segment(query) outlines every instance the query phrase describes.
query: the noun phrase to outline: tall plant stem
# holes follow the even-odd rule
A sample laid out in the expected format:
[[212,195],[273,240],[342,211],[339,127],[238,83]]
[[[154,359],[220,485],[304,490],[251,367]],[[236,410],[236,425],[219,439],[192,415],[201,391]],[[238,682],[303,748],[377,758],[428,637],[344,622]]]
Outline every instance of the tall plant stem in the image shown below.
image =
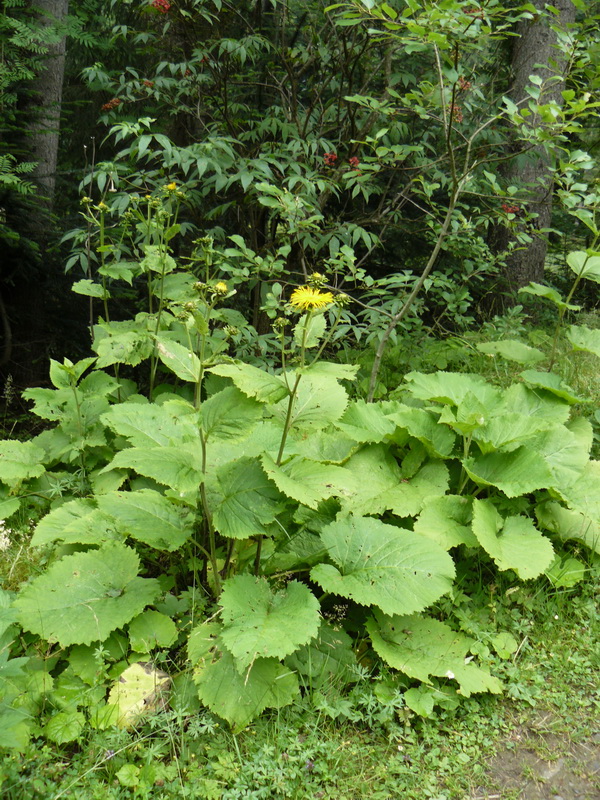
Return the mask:
[[373,402],[381,362],[390,336],[398,324],[407,314],[436,262],[442,245],[446,237],[459,194],[458,187],[453,193],[443,223],[433,250],[423,271],[401,309],[393,316],[384,332],[376,352],[370,378],[367,402]]

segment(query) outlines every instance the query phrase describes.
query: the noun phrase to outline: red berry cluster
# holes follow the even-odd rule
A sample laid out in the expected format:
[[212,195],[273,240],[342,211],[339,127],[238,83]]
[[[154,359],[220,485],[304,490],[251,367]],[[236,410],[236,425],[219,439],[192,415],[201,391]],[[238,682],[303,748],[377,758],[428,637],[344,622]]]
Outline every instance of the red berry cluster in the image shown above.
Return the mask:
[[508,214],[513,214],[517,215],[521,213],[521,208],[517,205],[513,205],[506,203],[501,203],[501,207],[504,212]]
[[154,82],[149,80],[143,80],[143,85],[149,88],[151,88],[154,86]]
[[484,19],[484,11],[482,7],[477,7],[466,10],[465,12],[467,15],[475,17],[480,19]]
[[324,161],[327,166],[335,166],[338,159],[337,153],[329,152],[324,153]]
[[108,102],[102,105],[101,110],[104,111],[109,111],[115,108],[120,105],[122,101],[118,98],[113,98]]
[[467,80],[462,76],[460,76],[458,80],[458,87],[460,91],[467,91],[472,88],[470,87],[472,86],[471,82]]
[[359,159],[356,157],[349,157],[348,162],[353,169],[357,169],[359,167],[360,163]]
[[168,0],[152,0],[151,6],[156,9],[161,13],[165,14],[169,11],[171,7],[171,3],[168,2]]

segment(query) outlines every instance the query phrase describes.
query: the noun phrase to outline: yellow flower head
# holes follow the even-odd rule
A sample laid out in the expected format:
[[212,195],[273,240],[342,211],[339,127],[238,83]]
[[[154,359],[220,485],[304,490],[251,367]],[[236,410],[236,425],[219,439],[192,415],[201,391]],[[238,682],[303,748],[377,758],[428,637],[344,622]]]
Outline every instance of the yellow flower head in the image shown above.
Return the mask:
[[229,292],[228,287],[226,283],[222,281],[221,281],[217,283],[216,283],[213,289],[216,294],[223,295],[225,295]]
[[177,187],[177,184],[174,182],[172,182],[166,185],[166,187],[167,191],[172,192],[176,191]]
[[334,298],[332,292],[323,292],[308,286],[301,286],[294,290],[290,299],[290,304],[296,309],[303,311],[321,309],[333,302]]

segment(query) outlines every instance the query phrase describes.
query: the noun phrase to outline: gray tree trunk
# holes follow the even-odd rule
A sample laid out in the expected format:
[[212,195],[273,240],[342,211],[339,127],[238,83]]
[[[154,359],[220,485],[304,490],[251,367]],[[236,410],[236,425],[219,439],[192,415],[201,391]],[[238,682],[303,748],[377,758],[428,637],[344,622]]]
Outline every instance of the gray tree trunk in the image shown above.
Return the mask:
[[[62,36],[53,43],[49,44],[34,85],[38,110],[29,132],[33,160],[37,162],[37,167],[32,176],[38,185],[48,207],[52,207],[55,187],[60,125],[62,94],[65,61],[66,37]],[[34,0],[35,6],[42,14],[42,24],[48,26],[56,25],[61,26],[68,14],[68,0]]]
[[[536,146],[511,160],[503,173],[509,185],[525,187],[528,195],[522,209],[533,215],[537,215],[526,230],[533,239],[528,245],[517,244],[513,233],[504,226],[497,226],[492,235],[492,247],[497,252],[506,251],[512,244],[517,246],[507,257],[504,275],[509,291],[513,293],[531,281],[539,281],[543,278],[547,246],[546,236],[535,231],[549,227],[551,221],[553,188],[552,158],[543,146]],[[566,74],[569,66],[567,53],[557,45],[557,36],[551,25],[564,29],[575,20],[575,8],[571,0],[557,0],[552,4],[559,12],[558,17],[541,16],[519,23],[511,61],[513,79],[509,96],[520,107],[526,107],[530,96],[525,89],[530,86],[529,75],[537,75],[543,82],[540,103],[556,102],[562,108]],[[539,117],[528,118],[532,127],[543,124]],[[545,0],[533,0],[533,4],[542,11],[545,6]]]

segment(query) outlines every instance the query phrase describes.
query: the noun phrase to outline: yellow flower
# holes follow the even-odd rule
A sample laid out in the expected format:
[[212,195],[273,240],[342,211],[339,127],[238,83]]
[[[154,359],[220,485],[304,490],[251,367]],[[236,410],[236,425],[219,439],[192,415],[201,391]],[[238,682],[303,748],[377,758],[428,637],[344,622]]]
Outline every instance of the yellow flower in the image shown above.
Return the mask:
[[218,284],[217,282],[213,288],[216,294],[223,295],[225,295],[229,292],[228,287],[226,283],[222,281],[218,282]]
[[290,298],[290,304],[295,308],[299,310],[306,311],[310,310],[321,309],[333,302],[334,298],[332,292],[322,292],[317,289],[307,286],[303,286],[295,289]]
[[174,182],[172,182],[166,185],[166,189],[171,192],[172,192],[176,191],[177,187],[177,184]]

